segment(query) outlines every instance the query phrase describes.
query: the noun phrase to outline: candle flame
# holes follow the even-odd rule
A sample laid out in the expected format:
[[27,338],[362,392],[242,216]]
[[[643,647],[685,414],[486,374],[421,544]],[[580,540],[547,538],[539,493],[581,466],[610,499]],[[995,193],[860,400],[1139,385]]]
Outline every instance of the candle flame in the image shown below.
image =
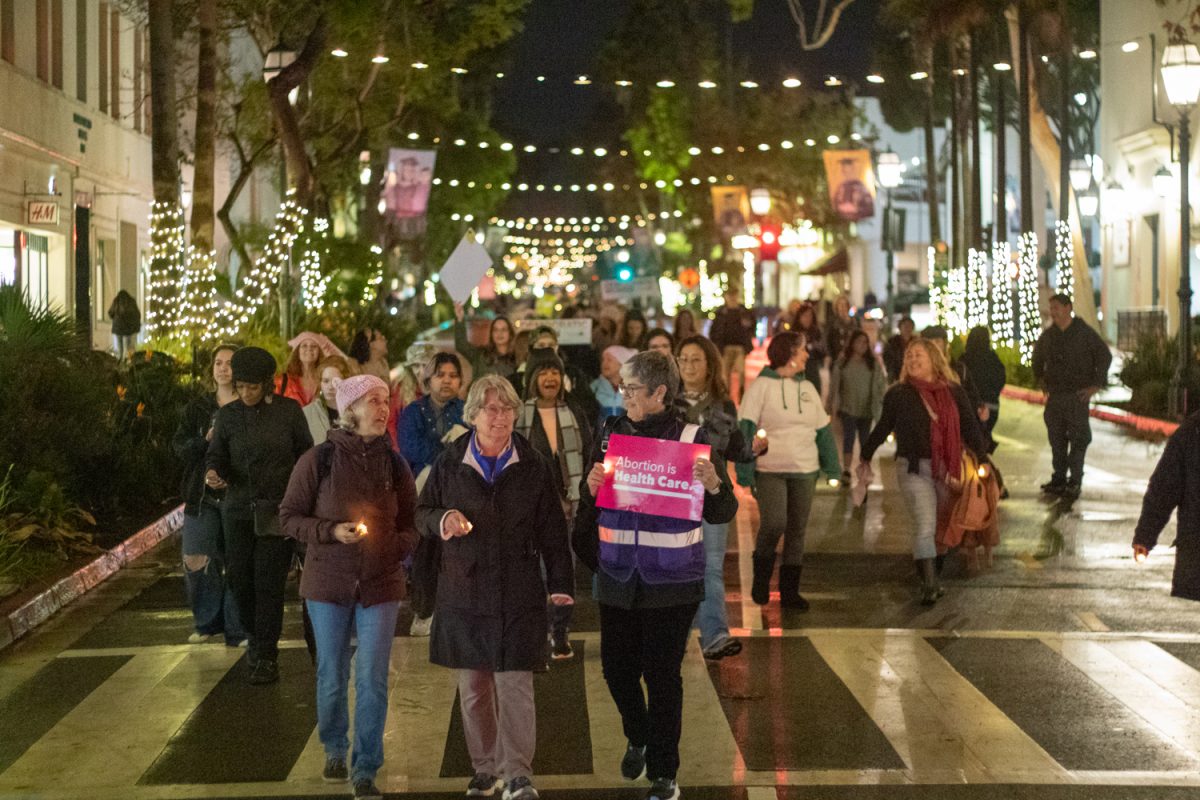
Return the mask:
[[757,437],[762,438],[766,438],[767,434],[766,430],[762,428],[759,428],[756,433]]
[[1137,563],[1144,563],[1147,559],[1147,554],[1143,552],[1136,552],[1134,558]]
[[360,537],[364,537],[368,535],[368,528],[364,521],[360,520],[355,527],[355,531],[356,535]]
[[977,470],[977,474],[979,478],[983,479],[987,478],[988,474],[988,470],[986,465],[980,464]]
[[829,481],[829,485],[834,488],[840,487],[840,480],[836,478],[830,478]]

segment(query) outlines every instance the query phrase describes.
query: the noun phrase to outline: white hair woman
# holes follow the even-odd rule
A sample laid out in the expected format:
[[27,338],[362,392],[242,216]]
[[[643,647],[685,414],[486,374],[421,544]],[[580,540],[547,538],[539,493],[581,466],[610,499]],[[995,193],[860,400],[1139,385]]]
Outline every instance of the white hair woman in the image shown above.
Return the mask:
[[474,431],[449,444],[435,461],[417,504],[417,528],[421,535],[441,542],[442,553],[430,650],[431,663],[457,670],[465,737],[475,774],[467,790],[470,796],[490,796],[501,788],[510,800],[536,800],[538,795],[531,782],[536,731],[532,671],[545,662],[548,591],[552,604],[573,604],[574,579],[562,505],[552,468],[513,427],[521,404],[509,380],[488,374],[472,384],[463,413]]

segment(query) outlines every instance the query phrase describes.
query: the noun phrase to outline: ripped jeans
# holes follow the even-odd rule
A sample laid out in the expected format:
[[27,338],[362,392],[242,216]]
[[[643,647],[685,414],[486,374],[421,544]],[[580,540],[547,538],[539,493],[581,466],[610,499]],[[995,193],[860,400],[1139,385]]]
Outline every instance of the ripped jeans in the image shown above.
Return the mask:
[[215,635],[223,633],[227,644],[235,645],[246,638],[233,596],[226,585],[224,561],[222,549],[222,519],[220,509],[209,503],[202,503],[198,517],[185,515],[182,536],[182,543],[185,583],[193,615],[195,632],[206,635]]

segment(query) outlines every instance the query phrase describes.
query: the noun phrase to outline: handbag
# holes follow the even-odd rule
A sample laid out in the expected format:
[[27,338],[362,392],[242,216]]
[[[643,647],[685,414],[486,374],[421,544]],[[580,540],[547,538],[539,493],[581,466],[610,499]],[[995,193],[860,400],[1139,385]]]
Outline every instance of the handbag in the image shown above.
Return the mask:
[[283,537],[277,506],[269,504],[263,504],[256,500],[252,507],[253,511],[254,530],[256,537]]

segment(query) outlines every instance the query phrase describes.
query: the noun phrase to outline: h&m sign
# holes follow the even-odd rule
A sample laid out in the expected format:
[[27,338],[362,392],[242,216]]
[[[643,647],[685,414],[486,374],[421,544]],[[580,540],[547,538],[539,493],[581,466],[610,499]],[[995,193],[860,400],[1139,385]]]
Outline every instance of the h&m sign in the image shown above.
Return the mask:
[[26,211],[26,224],[53,226],[59,225],[59,203],[51,201],[40,201],[32,200],[27,202]]

